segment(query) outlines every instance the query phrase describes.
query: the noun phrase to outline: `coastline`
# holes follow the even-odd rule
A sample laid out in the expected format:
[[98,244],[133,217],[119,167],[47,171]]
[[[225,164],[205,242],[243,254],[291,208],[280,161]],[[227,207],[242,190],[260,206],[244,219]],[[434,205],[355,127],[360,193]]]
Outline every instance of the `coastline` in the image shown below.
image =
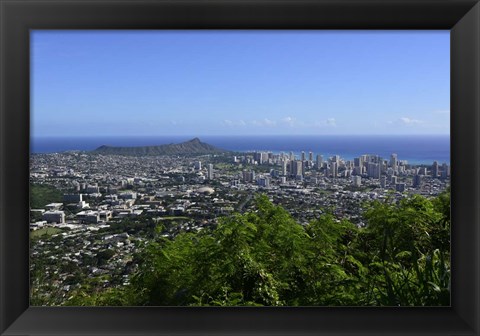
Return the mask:
[[[202,141],[220,148],[236,152],[270,151],[275,154],[292,152],[298,157],[303,150],[307,154],[311,151],[315,157],[318,153],[325,159],[334,155],[339,155],[347,161],[364,154],[373,154],[388,159],[392,153],[397,153],[399,160],[405,160],[413,164],[430,164],[434,161],[450,164],[450,135],[416,135],[410,136],[386,135],[322,135],[280,136],[276,135],[214,136],[199,136]],[[195,135],[190,136],[130,136],[120,137],[116,136],[86,137],[36,137],[31,139],[31,153],[50,153],[74,150],[88,151],[93,150],[103,145],[122,146],[146,146],[173,143],[178,143],[192,139]]]

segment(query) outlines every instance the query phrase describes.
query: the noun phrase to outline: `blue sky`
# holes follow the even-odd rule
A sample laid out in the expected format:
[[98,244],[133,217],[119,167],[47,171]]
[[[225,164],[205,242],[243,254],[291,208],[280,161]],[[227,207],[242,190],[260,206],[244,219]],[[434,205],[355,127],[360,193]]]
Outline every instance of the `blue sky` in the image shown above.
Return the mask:
[[450,122],[450,31],[77,31],[51,31],[31,32],[31,89],[32,136],[115,136],[208,135],[389,134],[449,134]]

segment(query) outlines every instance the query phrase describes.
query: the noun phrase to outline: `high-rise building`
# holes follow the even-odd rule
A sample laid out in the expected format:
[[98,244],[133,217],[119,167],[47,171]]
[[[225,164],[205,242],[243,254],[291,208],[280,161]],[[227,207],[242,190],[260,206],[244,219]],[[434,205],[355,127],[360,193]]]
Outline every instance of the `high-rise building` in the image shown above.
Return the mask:
[[445,163],[442,164],[442,168],[441,175],[442,179],[445,179],[449,177],[450,175],[450,166]]
[[338,174],[338,166],[337,162],[332,162],[330,165],[330,176],[331,174],[333,178],[337,178]]
[[405,183],[397,183],[395,186],[396,191],[400,192],[404,192],[405,190]]
[[375,179],[379,179],[381,174],[380,163],[368,162],[367,167],[367,175]]
[[390,162],[390,168],[391,166],[394,170],[395,172],[397,169],[398,163],[398,159],[397,154],[393,153],[392,155],[391,153]]
[[251,170],[251,171],[244,170],[243,173],[243,181],[246,182],[253,182],[255,179],[255,171]]
[[313,154],[310,150],[309,155],[309,161],[313,161]]
[[202,168],[202,166],[201,161],[196,161],[194,164],[195,171],[196,170],[201,170]]
[[375,163],[371,162],[368,162],[367,165],[367,176],[370,177],[374,177],[375,175]]
[[420,188],[422,183],[423,177],[423,175],[414,175],[413,180],[412,186],[415,188]]
[[388,161],[387,160],[383,160],[383,158],[379,158],[379,163],[380,175],[385,174],[387,170],[388,165]]
[[214,177],[213,164],[208,164],[207,177],[210,180],[212,180]]
[[322,167],[323,161],[323,156],[321,155],[317,155],[316,158],[316,167],[318,170]]
[[267,152],[262,152],[260,156],[260,159],[259,164],[263,164],[268,163],[269,157],[269,153]]
[[253,156],[254,156],[254,160],[258,163],[256,164],[263,164],[263,161],[264,157],[262,152],[255,152]]
[[294,176],[302,176],[303,178],[303,162],[301,161],[292,161],[291,164],[291,175]]
[[434,161],[432,165],[432,177],[436,178],[437,176],[438,178],[439,170],[439,166],[437,161]]
[[386,176],[381,176],[380,178],[380,182],[381,188],[385,188],[386,186],[386,178],[387,180]]
[[360,187],[361,185],[361,177],[359,176],[353,176],[353,185],[356,187]]
[[427,175],[427,168],[423,167],[419,167],[421,168],[418,168],[417,174],[420,175]]
[[281,162],[281,166],[282,168],[281,172],[282,176],[286,176],[287,174],[288,161],[285,159],[284,158]]
[[301,160],[302,162],[306,160],[305,153],[303,150],[301,153]]
[[260,176],[257,180],[257,184],[262,187],[269,188],[270,184],[270,181],[268,177],[264,176]]

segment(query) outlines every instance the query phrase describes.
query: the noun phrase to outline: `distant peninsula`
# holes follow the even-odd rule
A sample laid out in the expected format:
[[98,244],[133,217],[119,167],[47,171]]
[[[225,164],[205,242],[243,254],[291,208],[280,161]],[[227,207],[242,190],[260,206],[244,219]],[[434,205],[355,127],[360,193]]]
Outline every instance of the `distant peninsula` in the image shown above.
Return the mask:
[[224,150],[200,141],[197,137],[193,139],[182,143],[174,144],[167,144],[152,146],[124,147],[120,147],[103,145],[94,150],[93,153],[111,155],[140,156],[174,155],[209,154],[216,154],[229,152]]

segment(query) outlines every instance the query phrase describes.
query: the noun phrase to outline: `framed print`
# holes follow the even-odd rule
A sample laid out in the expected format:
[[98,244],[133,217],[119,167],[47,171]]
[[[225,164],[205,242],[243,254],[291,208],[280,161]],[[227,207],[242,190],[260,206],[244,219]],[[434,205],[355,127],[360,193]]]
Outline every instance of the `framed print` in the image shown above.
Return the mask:
[[[450,306],[450,140],[449,31],[330,31],[194,30],[170,31],[31,30],[30,268],[31,306]],[[412,83],[411,77],[424,74]]]
[[477,335],[479,331],[478,167],[480,6],[476,1],[388,1],[384,2],[276,1],[241,2],[237,1],[174,2],[158,1],[5,1],[1,3],[1,204],[0,329],[3,335],[46,334],[401,334]]

